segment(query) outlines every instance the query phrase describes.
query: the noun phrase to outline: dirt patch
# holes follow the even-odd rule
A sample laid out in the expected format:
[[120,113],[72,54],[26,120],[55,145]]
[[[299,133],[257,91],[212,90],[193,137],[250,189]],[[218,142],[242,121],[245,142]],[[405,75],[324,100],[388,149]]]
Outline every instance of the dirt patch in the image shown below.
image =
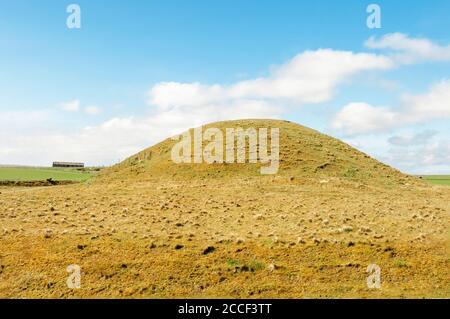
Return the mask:
[[80,182],[74,181],[56,181],[49,179],[50,180],[40,181],[0,181],[0,186],[9,187],[38,187],[49,186],[66,185],[75,184]]

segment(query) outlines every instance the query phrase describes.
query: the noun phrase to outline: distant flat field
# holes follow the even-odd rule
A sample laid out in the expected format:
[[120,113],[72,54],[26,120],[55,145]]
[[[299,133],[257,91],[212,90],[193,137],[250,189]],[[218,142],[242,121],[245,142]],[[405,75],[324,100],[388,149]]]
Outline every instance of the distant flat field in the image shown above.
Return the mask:
[[428,181],[431,183],[439,185],[445,185],[450,186],[450,175],[427,175],[425,176],[421,176],[423,179]]
[[46,180],[50,178],[56,181],[85,181],[91,177],[91,174],[86,172],[81,172],[73,169],[55,168],[42,168],[20,167],[0,167],[0,181],[37,181]]

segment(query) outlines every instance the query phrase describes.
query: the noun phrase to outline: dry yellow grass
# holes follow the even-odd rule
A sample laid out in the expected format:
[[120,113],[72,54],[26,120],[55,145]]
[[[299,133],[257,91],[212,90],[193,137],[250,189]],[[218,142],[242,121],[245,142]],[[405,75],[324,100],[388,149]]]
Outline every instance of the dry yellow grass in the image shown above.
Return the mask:
[[[403,174],[374,160],[341,142],[292,123],[281,121],[246,120],[210,124],[214,127],[280,127],[280,171],[276,176],[262,176],[255,164],[175,164],[170,161],[170,149],[175,141],[167,140],[132,157],[123,163],[105,170],[99,176],[84,184],[41,188],[0,188],[0,297],[143,297],[150,298],[173,297],[237,297],[241,298],[288,297],[445,297],[450,298],[450,264],[449,241],[450,187],[433,186]],[[66,287],[66,266],[77,263],[82,268],[82,288],[75,290]],[[368,289],[366,285],[366,268],[371,262],[381,266],[382,289]]]

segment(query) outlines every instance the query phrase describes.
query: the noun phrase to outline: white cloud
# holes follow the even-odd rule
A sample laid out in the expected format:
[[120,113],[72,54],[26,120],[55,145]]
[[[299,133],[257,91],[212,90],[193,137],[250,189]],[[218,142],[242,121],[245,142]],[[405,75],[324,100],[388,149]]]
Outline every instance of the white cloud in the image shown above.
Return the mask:
[[450,80],[442,80],[442,81],[432,86],[428,93],[420,95],[405,95],[402,99],[402,103],[406,112],[405,113],[405,122],[420,122],[440,118],[450,118]]
[[385,107],[375,107],[369,104],[361,102],[356,102],[345,105],[341,111],[337,113],[332,123],[332,128],[336,130],[341,131],[349,135],[374,132],[380,131],[388,127],[392,127],[396,122],[398,114]]
[[389,138],[388,141],[391,144],[397,146],[402,146],[406,147],[410,146],[423,145],[428,143],[437,133],[436,131],[432,130],[427,130],[415,134],[413,135],[402,136],[396,135]]
[[323,49],[315,51],[307,51],[296,56],[286,63],[275,68],[268,77],[257,78],[252,80],[240,81],[227,86],[219,85],[203,85],[199,83],[188,83],[164,82],[156,84],[149,92],[148,103],[162,109],[168,109],[172,107],[187,106],[202,106],[210,104],[225,104],[231,101],[250,100],[282,101],[286,103],[293,103],[300,104],[325,102],[331,99],[337,86],[348,80],[354,75],[365,71],[376,70],[383,70],[391,68],[393,64],[389,58],[379,55],[364,53],[355,53],[347,51],[337,51],[329,49]]
[[227,98],[225,90],[221,86],[217,85],[208,86],[197,83],[162,82],[157,84],[150,89],[148,102],[150,105],[154,105],[163,110],[178,106],[193,106],[204,105],[218,101],[221,102]]
[[88,114],[93,115],[97,115],[101,113],[101,108],[97,106],[93,105],[89,106],[88,106],[84,108],[84,111]]
[[387,34],[378,39],[374,37],[369,38],[365,43],[366,47],[373,49],[380,49],[392,51],[392,55],[391,56],[396,62],[404,64],[432,61],[450,61],[450,45],[444,46],[437,44],[426,38],[413,38],[401,33],[390,33],[392,34]]
[[101,108],[95,105],[89,105],[83,108],[82,109],[80,100],[76,99],[71,101],[63,102],[59,104],[60,109],[61,109],[67,112],[77,112],[82,111],[87,114],[92,115],[97,115],[101,113]]
[[[87,127],[78,132],[73,133],[55,132],[47,129],[47,123],[51,117],[38,114],[28,117],[26,112],[14,115],[15,122],[20,123],[21,130],[8,129],[16,126],[0,114],[0,131],[2,135],[0,142],[0,164],[50,165],[53,160],[85,162],[89,165],[109,165],[125,158],[164,139],[179,133],[189,128],[215,121],[243,118],[277,118],[280,114],[280,109],[268,104],[264,101],[248,100],[240,100],[228,105],[219,104],[194,107],[186,106],[164,110],[158,110],[147,117],[120,117],[114,118],[95,126]],[[33,118],[32,125],[36,128],[32,135],[28,129],[22,118]],[[6,123],[10,122],[4,131],[1,125]]]
[[450,171],[450,141],[441,141],[430,144],[425,145],[422,154],[421,160],[421,164],[428,165],[437,165],[445,167],[447,171]]
[[427,93],[420,95],[404,95],[401,100],[401,105],[399,109],[394,109],[386,107],[376,107],[366,103],[350,103],[344,106],[335,116],[331,124],[332,128],[348,135],[364,134],[368,133],[381,132],[403,125],[421,123],[432,120],[450,118],[450,80],[444,80],[439,83],[433,85]]
[[290,99],[295,102],[303,104],[308,103],[318,103],[330,100],[336,87],[354,75],[361,72],[373,70],[384,70],[392,67],[392,61],[385,57],[371,54],[361,53],[356,53],[345,51],[338,51],[327,49],[313,51],[308,51],[298,55],[288,62],[275,70],[270,77],[239,82],[231,87],[230,92],[232,96],[244,97],[250,97],[254,96],[266,98],[279,98]]
[[[116,117],[97,125],[85,128],[75,133],[63,128],[56,133],[47,129],[48,118],[37,118],[32,124],[37,128],[32,135],[26,125],[22,131],[3,129],[4,134],[0,140],[1,162],[18,164],[47,165],[55,160],[79,161],[86,162],[90,165],[111,164],[188,128],[215,121],[248,118],[280,118],[287,107],[326,102],[332,99],[339,86],[352,80],[354,76],[367,72],[388,70],[395,66],[395,61],[390,56],[328,49],[322,49],[314,51],[307,51],[299,54],[284,64],[273,68],[268,76],[235,82],[228,85],[216,84],[165,82],[158,83],[149,90],[147,103],[151,106],[151,114],[139,117]],[[427,94],[403,97],[403,101],[412,105],[403,107],[409,111],[410,116],[406,121],[402,113],[394,109],[374,107],[366,103],[350,103],[335,118],[335,128],[350,133],[374,132],[386,127],[393,127],[400,123],[409,123],[431,116],[429,110],[434,114],[447,115],[447,104],[441,105],[439,101],[447,94],[447,84],[443,82]],[[94,105],[83,107],[78,99],[60,104],[61,109],[68,111],[95,114],[101,112],[100,107]]]
[[70,112],[76,112],[80,110],[80,101],[78,100],[71,100],[73,101],[64,102],[60,103],[60,108],[65,111]]
[[[450,141],[444,131],[440,133],[433,131],[424,131],[414,134],[415,128],[405,130],[410,133],[400,134],[393,136],[400,139],[393,142],[388,134],[368,135],[361,135],[345,138],[345,142],[353,146],[375,158],[406,173],[413,174],[450,174]],[[399,146],[394,142],[400,142]]]
[[386,155],[382,158],[385,162],[400,168],[406,172],[414,174],[450,174],[450,140],[439,140],[434,142],[407,147],[394,147],[389,149]]

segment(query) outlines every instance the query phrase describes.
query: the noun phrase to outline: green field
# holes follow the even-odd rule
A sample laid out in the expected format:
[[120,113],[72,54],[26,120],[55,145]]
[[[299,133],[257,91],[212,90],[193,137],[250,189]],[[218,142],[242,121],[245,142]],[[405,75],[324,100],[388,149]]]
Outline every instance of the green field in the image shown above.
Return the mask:
[[39,181],[46,180],[50,178],[55,181],[75,181],[80,182],[88,180],[92,175],[86,172],[82,172],[74,169],[54,168],[42,168],[20,167],[0,167],[0,181]]
[[424,175],[426,176],[421,176],[421,178],[433,184],[441,185],[445,185],[450,186],[450,175]]

